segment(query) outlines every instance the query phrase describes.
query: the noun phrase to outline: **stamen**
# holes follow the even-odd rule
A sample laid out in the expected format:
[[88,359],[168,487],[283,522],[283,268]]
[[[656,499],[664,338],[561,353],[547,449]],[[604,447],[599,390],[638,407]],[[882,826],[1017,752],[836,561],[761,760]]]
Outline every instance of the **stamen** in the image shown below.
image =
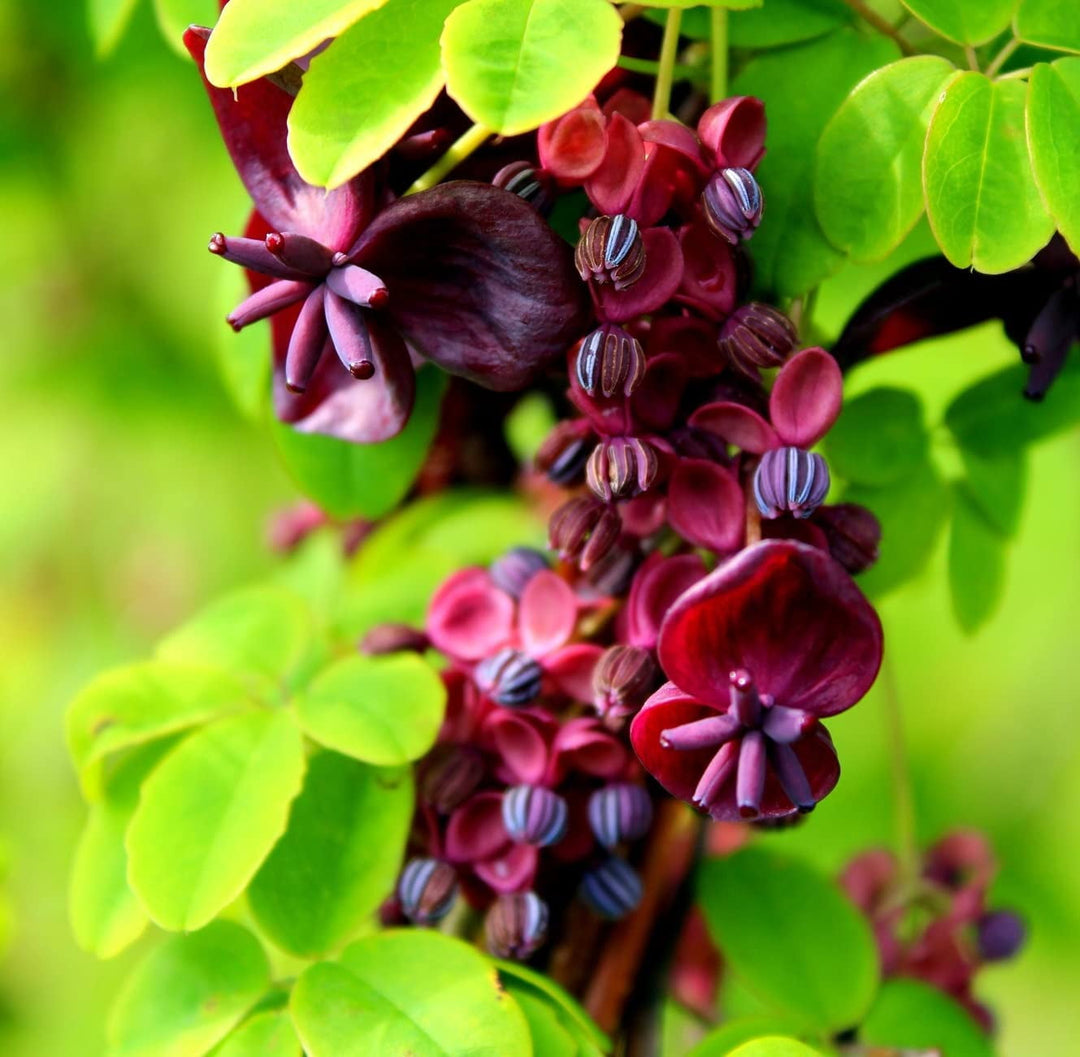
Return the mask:
[[661,731],[660,742],[662,747],[679,751],[695,750],[723,745],[735,738],[741,729],[738,719],[730,715],[714,715],[670,729]]

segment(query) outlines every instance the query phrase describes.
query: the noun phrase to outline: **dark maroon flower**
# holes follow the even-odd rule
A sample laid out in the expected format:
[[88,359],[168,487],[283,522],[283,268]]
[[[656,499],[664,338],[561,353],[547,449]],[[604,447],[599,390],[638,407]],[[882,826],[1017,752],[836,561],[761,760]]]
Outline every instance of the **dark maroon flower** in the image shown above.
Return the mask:
[[588,571],[616,546],[622,531],[622,524],[615,507],[588,496],[577,496],[568,500],[553,513],[549,522],[549,543],[564,560],[576,562],[582,571]]
[[658,683],[658,671],[649,651],[637,646],[617,645],[608,648],[600,658],[593,673],[593,704],[599,716],[610,726],[619,726],[637,711]]
[[619,393],[628,396],[634,391],[644,376],[646,364],[641,344],[634,336],[616,324],[602,324],[583,339],[574,357],[574,368],[578,384],[590,397],[599,394],[609,399]]
[[652,823],[653,807],[651,798],[642,786],[630,783],[614,783],[593,792],[589,799],[588,814],[590,825],[599,843],[604,847],[610,849],[623,842],[637,840],[647,833]]
[[713,155],[717,167],[730,166],[754,170],[765,153],[764,145],[766,128],[764,103],[755,97],[729,97],[711,106],[698,121],[697,130],[702,143]]
[[656,483],[661,464],[657,448],[646,439],[635,437],[617,437],[603,440],[594,448],[586,467],[586,482],[597,497],[606,501],[616,498],[627,498],[646,492]]
[[858,504],[844,503],[819,507],[813,522],[824,532],[829,551],[850,573],[856,574],[870,567],[877,560],[881,534],[881,524],[872,512]]
[[765,541],[744,550],[679,597],[663,622],[658,649],[661,666],[671,680],[648,700],[631,724],[631,740],[641,762],[675,797],[696,803],[717,820],[776,817],[810,809],[835,786],[839,770],[830,737],[817,720],[852,707],[871,687],[881,661],[882,635],[879,619],[843,568],[824,552],[790,541]]

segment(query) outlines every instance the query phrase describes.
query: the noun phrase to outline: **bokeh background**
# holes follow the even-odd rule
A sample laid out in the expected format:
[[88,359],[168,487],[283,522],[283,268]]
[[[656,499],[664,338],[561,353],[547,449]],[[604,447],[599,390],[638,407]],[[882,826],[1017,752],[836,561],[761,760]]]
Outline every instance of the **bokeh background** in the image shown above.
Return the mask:
[[[213,596],[268,572],[276,561],[265,542],[268,514],[296,497],[264,430],[237,412],[221,381],[216,347],[231,336],[221,320],[219,263],[203,249],[210,231],[238,229],[247,208],[192,68],[164,43],[145,2],[113,56],[101,63],[92,54],[82,0],[30,4],[1,0],[0,13],[0,309],[5,326],[0,365],[5,401],[0,430],[0,1040],[3,1057],[94,1057],[102,1051],[105,1011],[120,979],[153,937],[111,962],[100,963],[75,947],[65,914],[70,860],[84,815],[61,735],[64,707],[76,689],[102,667],[142,656],[159,635]],[[1006,597],[996,616],[975,637],[963,637],[952,618],[946,583],[944,537],[924,574],[882,603],[889,658],[903,705],[922,837],[928,841],[954,825],[976,826],[990,835],[1002,862],[995,901],[1020,907],[1031,925],[1032,942],[1017,962],[984,973],[980,993],[999,1012],[1004,1057],[1070,1057],[1075,1053],[1076,995],[1080,989],[1080,648],[1080,431],[1034,448],[1022,530],[1010,549]],[[890,842],[893,832],[888,730],[878,693],[831,725],[846,769],[838,790],[805,827],[775,837],[833,870],[865,846]],[[879,360],[852,376],[853,393],[883,382],[917,389],[933,422],[955,392],[1016,357],[994,325]],[[823,288],[815,321],[830,332],[884,270],[847,270]],[[912,258],[927,248],[918,230],[900,254]]]

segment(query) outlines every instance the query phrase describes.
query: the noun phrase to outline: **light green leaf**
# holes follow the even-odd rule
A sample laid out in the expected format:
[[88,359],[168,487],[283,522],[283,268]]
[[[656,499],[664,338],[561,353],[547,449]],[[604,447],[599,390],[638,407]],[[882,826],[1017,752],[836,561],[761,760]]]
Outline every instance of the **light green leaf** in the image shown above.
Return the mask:
[[765,197],[764,216],[751,244],[757,280],[762,296],[795,296],[806,292],[838,268],[843,259],[825,236],[814,210],[813,183],[815,149],[821,131],[853,86],[867,74],[898,57],[897,45],[882,36],[867,37],[845,27],[811,43],[759,56],[749,61],[732,84],[732,94],[756,95],[765,101],[769,123],[768,150],[756,173]]
[[903,4],[928,26],[952,41],[963,44],[982,44],[992,39],[1008,26],[1017,7],[1018,0],[902,0]]
[[731,1057],[821,1057],[821,1051],[812,1048],[796,1039],[777,1036],[770,1036],[748,1042],[731,1051]]
[[413,811],[412,772],[407,768],[383,769],[371,767],[332,752],[321,752],[310,758],[302,792],[292,805],[287,830],[251,882],[248,892],[248,903],[258,923],[273,942],[294,955],[313,955],[333,950],[352,937],[392,890],[400,868]]
[[[1037,63],[1030,76],[1026,108],[1027,136],[1033,170],[1038,188],[1057,227],[1074,251],[1080,248],[1080,183],[1076,175],[1080,168],[1080,58],[1065,58],[1051,64]],[[1073,24],[1080,27],[1080,9],[1074,9]]]
[[219,325],[214,325],[212,346],[219,375],[226,390],[238,410],[249,419],[261,423],[265,418],[270,395],[272,360],[270,321],[266,320],[257,321],[236,332],[223,321],[229,314],[250,292],[243,269],[229,266],[221,268],[214,286],[214,316]]
[[108,1057],[201,1057],[230,1031],[269,985],[269,969],[266,956],[253,936],[237,924],[221,921],[191,935],[169,937],[138,966],[117,997],[110,1014],[107,1029]]
[[460,941],[429,930],[392,930],[356,942],[346,949],[340,964],[320,963],[305,969],[294,987],[290,1002],[294,1023],[309,1057],[366,1057],[409,1053],[414,1057],[531,1057],[532,1048],[528,1025],[519,1007],[498,985],[495,970],[476,949]]
[[98,58],[105,58],[113,51],[131,20],[138,0],[88,0],[87,10],[90,34]]
[[939,990],[916,980],[896,979],[884,983],[875,1002],[860,1029],[859,1040],[869,1045],[893,1047],[932,1048],[950,1057],[994,1057],[995,1050],[989,1038],[964,1009]]
[[355,444],[325,435],[301,432],[274,419],[271,423],[271,430],[284,465],[298,487],[330,515],[343,519],[361,517],[373,519],[385,516],[399,504],[411,487],[422,465],[438,426],[440,403],[448,381],[446,374],[433,366],[428,366],[418,372],[416,402],[407,424],[399,435],[382,443],[366,445]]
[[965,472],[964,480],[969,499],[977,506],[979,511],[996,530],[1008,538],[1014,536],[1018,530],[1027,487],[1027,452],[1022,448],[993,455],[986,455],[961,446],[960,453]]
[[287,1010],[275,1010],[258,1013],[244,1022],[213,1052],[212,1057],[301,1057],[301,1047]]
[[730,10],[741,10],[761,7],[765,0],[651,0],[649,8],[686,10],[696,8],[700,9],[719,8]]
[[232,675],[216,669],[165,660],[152,660],[124,666],[101,673],[74,698],[66,715],[66,731],[69,750],[87,796],[93,798],[100,792],[102,763],[113,754],[253,706],[244,686]]
[[278,70],[294,59],[301,57],[327,39],[336,37],[364,16],[382,6],[387,0],[304,0],[303,4],[291,0],[230,0],[218,21],[207,47],[205,59],[206,74],[211,83],[220,87],[234,87]]
[[884,258],[903,241],[923,212],[922,169],[923,147],[930,118],[943,84],[957,72],[951,63],[937,55],[906,58],[875,71],[858,84],[826,126],[817,145],[813,195],[818,218],[829,241],[861,263]]
[[992,82],[980,73],[964,72],[951,81],[941,93],[941,101],[931,119],[925,146],[923,174],[927,210],[931,228],[945,256],[957,267],[972,266],[981,272],[993,274],[1009,271],[1027,262],[1050,238],[1054,227],[1034,183],[1024,130],[1026,86],[1015,80]]
[[1005,538],[983,515],[962,485],[956,485],[948,557],[948,572],[953,611],[959,625],[965,633],[971,634],[990,618],[1000,602],[1004,587],[1005,565]]
[[182,38],[184,32],[190,25],[213,26],[220,12],[220,5],[217,0],[154,0],[155,13],[159,27],[168,44],[179,54],[189,60],[189,54],[183,45]]
[[336,187],[379,159],[431,105],[446,81],[441,66],[439,39],[447,16],[461,0],[393,0],[344,32],[326,52],[314,58],[289,116],[289,151],[302,177],[314,185]]
[[162,761],[143,785],[142,794],[127,833],[128,880],[152,919],[164,929],[199,929],[241,893],[286,827],[289,805],[299,791],[304,767],[302,738],[291,717],[284,713],[259,712],[220,720],[185,740]]
[[729,21],[729,41],[733,47],[754,49],[784,46],[817,38],[851,21],[852,13],[842,0],[768,0],[767,6],[757,10],[734,13]]
[[608,0],[467,0],[447,20],[442,39],[442,60],[451,96],[473,120],[505,135],[523,134],[556,117],[583,101],[600,79],[617,63],[623,23]]
[[562,1026],[553,1008],[531,988],[511,985],[507,986],[507,991],[518,1005],[526,1019],[531,1037],[534,1057],[579,1057],[580,1053],[578,1043],[574,1036]]
[[808,1027],[822,1031],[839,1031],[859,1023],[872,1002],[878,983],[878,959],[872,933],[861,915],[834,883],[800,861],[752,847],[723,859],[709,859],[703,864],[698,881],[698,896],[711,934],[735,973],[741,976],[752,991],[775,1008],[805,1021]]
[[298,720],[307,735],[322,745],[365,762],[380,765],[398,765],[418,759],[433,745],[445,711],[446,695],[442,680],[426,661],[412,653],[376,657],[352,656],[335,663],[318,675],[296,702]]
[[1077,16],[1075,0],[1021,0],[1014,22],[1014,30],[1018,38],[1029,43],[1063,51],[1080,52],[1080,20]]
[[728,1021],[709,1033],[703,1040],[688,1053],[686,1057],[726,1057],[744,1043],[767,1036],[784,1035],[792,1035],[798,1031],[799,1023],[778,1016],[750,1015]]
[[915,472],[927,456],[928,441],[921,402],[911,391],[879,386],[845,403],[839,418],[826,438],[825,449],[830,467],[841,477],[855,483],[877,486],[889,485]]

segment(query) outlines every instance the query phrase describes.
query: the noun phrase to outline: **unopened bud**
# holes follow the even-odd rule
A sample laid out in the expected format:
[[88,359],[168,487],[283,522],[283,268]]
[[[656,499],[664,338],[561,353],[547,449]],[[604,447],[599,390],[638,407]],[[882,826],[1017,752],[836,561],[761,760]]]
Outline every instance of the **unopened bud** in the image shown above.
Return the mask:
[[594,707],[602,718],[622,719],[635,714],[655,687],[658,675],[658,669],[649,651],[633,646],[618,645],[607,648],[594,669],[592,683]]
[[595,791],[590,798],[588,806],[588,816],[591,827],[597,839],[604,847],[611,849],[621,842],[637,840],[648,832],[653,820],[653,803],[644,787],[629,783],[615,783]]
[[540,695],[543,676],[543,670],[537,661],[522,652],[511,647],[506,647],[481,661],[476,667],[474,674],[477,685],[487,696],[504,707],[515,708],[527,706]]
[[420,780],[420,797],[441,814],[448,814],[467,800],[483,780],[486,768],[479,752],[467,746],[445,745],[437,746],[424,762]]
[[825,533],[830,553],[849,573],[856,574],[868,568],[877,561],[881,534],[881,524],[870,510],[852,502],[819,507],[814,521]]
[[617,291],[625,290],[639,280],[644,271],[646,260],[645,249],[636,221],[620,213],[615,216],[602,216],[593,220],[586,229],[579,242],[575,254],[575,264],[582,279],[587,281],[591,279],[599,284],[611,283]]
[[378,625],[369,630],[359,644],[359,651],[366,656],[376,656],[403,651],[423,652],[429,645],[428,637],[424,632],[404,624],[388,623]]
[[657,451],[652,444],[639,438],[618,437],[606,439],[597,444],[590,456],[586,468],[586,481],[590,489],[598,498],[608,501],[614,498],[628,498],[648,491],[657,480],[660,465]]
[[535,575],[550,568],[547,557],[538,550],[523,546],[513,547],[489,565],[489,572],[493,582],[500,589],[515,598],[519,598],[527,585]]
[[613,919],[621,918],[636,908],[641,899],[643,891],[642,883],[636,871],[620,858],[611,857],[585,874],[580,891],[581,897],[591,909],[604,918]]
[[760,223],[764,205],[761,189],[752,173],[744,168],[723,168],[713,176],[702,195],[702,202],[707,223],[715,233],[733,245],[750,238]]
[[616,510],[609,505],[587,496],[577,496],[567,501],[552,514],[549,523],[549,539],[551,547],[557,551],[564,560],[577,562],[581,570],[586,572],[609,552],[618,542],[622,529],[621,520]]
[[1018,915],[1010,911],[992,911],[981,916],[976,925],[977,944],[980,956],[985,961],[998,961],[1013,957],[1022,947],[1026,938],[1026,929],[1023,921]]
[[822,456],[794,447],[783,447],[766,452],[762,457],[753,477],[753,492],[759,510],[763,517],[776,518],[785,512],[801,519],[809,517],[822,503],[830,487],[829,469]]
[[488,950],[497,957],[519,959],[527,958],[543,944],[547,936],[549,917],[548,905],[532,891],[500,896],[488,911],[485,921],[485,934]]
[[427,925],[435,923],[448,913],[457,895],[457,878],[455,870],[448,863],[432,858],[414,858],[407,863],[399,879],[397,893],[404,913],[414,924]]
[[513,840],[521,843],[544,847],[557,843],[565,836],[568,818],[567,802],[555,792],[539,786],[519,785],[510,788],[504,793],[502,801],[502,819],[507,832]]
[[583,476],[592,445],[594,434],[586,421],[582,419],[560,421],[549,433],[540,446],[535,457],[535,465],[555,484],[566,486],[576,483]]
[[576,378],[582,389],[591,396],[601,395],[608,399],[618,393],[628,396],[634,391],[644,376],[646,363],[641,343],[632,335],[617,324],[605,323],[584,338],[578,351],[575,364]]
[[719,335],[719,348],[730,364],[738,370],[752,377],[757,377],[757,369],[778,367],[786,361],[797,346],[797,333],[793,324],[783,313],[763,303],[751,302],[736,309],[725,322]]
[[546,215],[551,209],[554,203],[550,178],[539,172],[529,162],[519,161],[508,164],[498,171],[492,179],[492,185],[517,195],[531,205],[539,212]]

